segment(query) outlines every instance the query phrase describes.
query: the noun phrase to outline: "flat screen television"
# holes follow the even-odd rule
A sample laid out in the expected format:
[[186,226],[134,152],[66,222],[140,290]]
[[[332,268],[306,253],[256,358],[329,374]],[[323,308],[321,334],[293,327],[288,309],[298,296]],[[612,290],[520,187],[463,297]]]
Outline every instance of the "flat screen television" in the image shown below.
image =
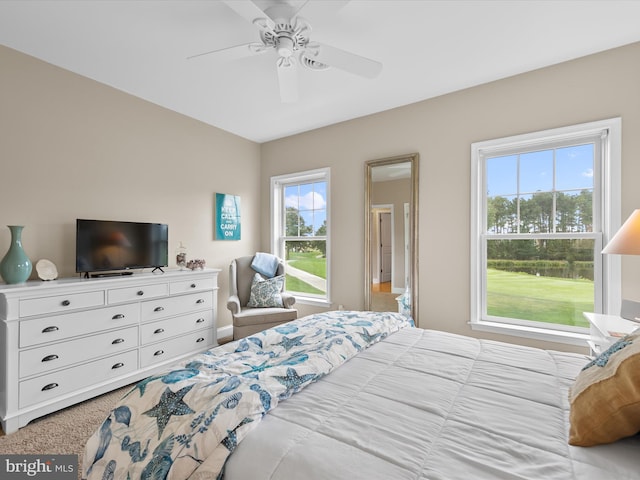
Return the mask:
[[125,272],[132,269],[150,268],[159,269],[168,265],[168,228],[167,224],[77,219],[76,224],[76,273],[84,273],[86,277],[91,272]]

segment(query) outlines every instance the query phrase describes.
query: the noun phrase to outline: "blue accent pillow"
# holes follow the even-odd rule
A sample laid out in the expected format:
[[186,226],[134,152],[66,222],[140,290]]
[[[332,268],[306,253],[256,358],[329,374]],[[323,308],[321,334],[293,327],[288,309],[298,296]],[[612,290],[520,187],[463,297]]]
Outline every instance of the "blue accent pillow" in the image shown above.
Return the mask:
[[274,255],[266,253],[258,252],[254,257],[252,261],[251,267],[256,271],[261,274],[265,277],[269,278],[273,277],[276,273],[278,267],[279,261],[278,257]]
[[282,301],[281,292],[284,286],[285,279],[283,275],[267,279],[262,278],[257,272],[252,281],[250,296],[247,306],[255,308],[278,307],[283,308],[284,306]]

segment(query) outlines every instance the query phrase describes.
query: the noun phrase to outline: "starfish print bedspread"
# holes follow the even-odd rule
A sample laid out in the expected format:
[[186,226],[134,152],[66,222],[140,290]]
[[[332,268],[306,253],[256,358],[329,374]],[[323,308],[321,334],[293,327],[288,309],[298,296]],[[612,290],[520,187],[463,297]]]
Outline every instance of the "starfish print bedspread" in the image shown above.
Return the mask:
[[246,434],[257,425],[263,416],[283,400],[330,372],[362,350],[402,328],[414,325],[409,317],[391,312],[336,311],[308,316],[207,351],[177,365],[161,374],[151,376],[140,382],[120,400],[87,443],[83,460],[83,479],[153,479],[222,478],[226,459]]

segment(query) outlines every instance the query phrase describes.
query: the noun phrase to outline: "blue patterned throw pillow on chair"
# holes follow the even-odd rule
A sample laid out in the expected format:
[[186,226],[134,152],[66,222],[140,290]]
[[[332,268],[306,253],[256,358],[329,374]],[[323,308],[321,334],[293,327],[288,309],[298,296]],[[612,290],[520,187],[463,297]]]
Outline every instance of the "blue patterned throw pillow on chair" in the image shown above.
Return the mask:
[[253,279],[251,287],[250,298],[247,306],[256,308],[275,307],[284,307],[282,301],[281,292],[284,286],[284,282],[285,280],[283,275],[267,279],[265,279],[256,273]]

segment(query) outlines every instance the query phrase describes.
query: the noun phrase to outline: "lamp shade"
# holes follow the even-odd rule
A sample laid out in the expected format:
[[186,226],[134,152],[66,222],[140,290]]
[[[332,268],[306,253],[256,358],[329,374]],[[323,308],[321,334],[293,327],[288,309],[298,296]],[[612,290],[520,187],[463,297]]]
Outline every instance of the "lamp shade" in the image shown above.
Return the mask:
[[602,251],[603,254],[615,254],[636,255],[640,255],[640,209],[636,209],[630,216]]

